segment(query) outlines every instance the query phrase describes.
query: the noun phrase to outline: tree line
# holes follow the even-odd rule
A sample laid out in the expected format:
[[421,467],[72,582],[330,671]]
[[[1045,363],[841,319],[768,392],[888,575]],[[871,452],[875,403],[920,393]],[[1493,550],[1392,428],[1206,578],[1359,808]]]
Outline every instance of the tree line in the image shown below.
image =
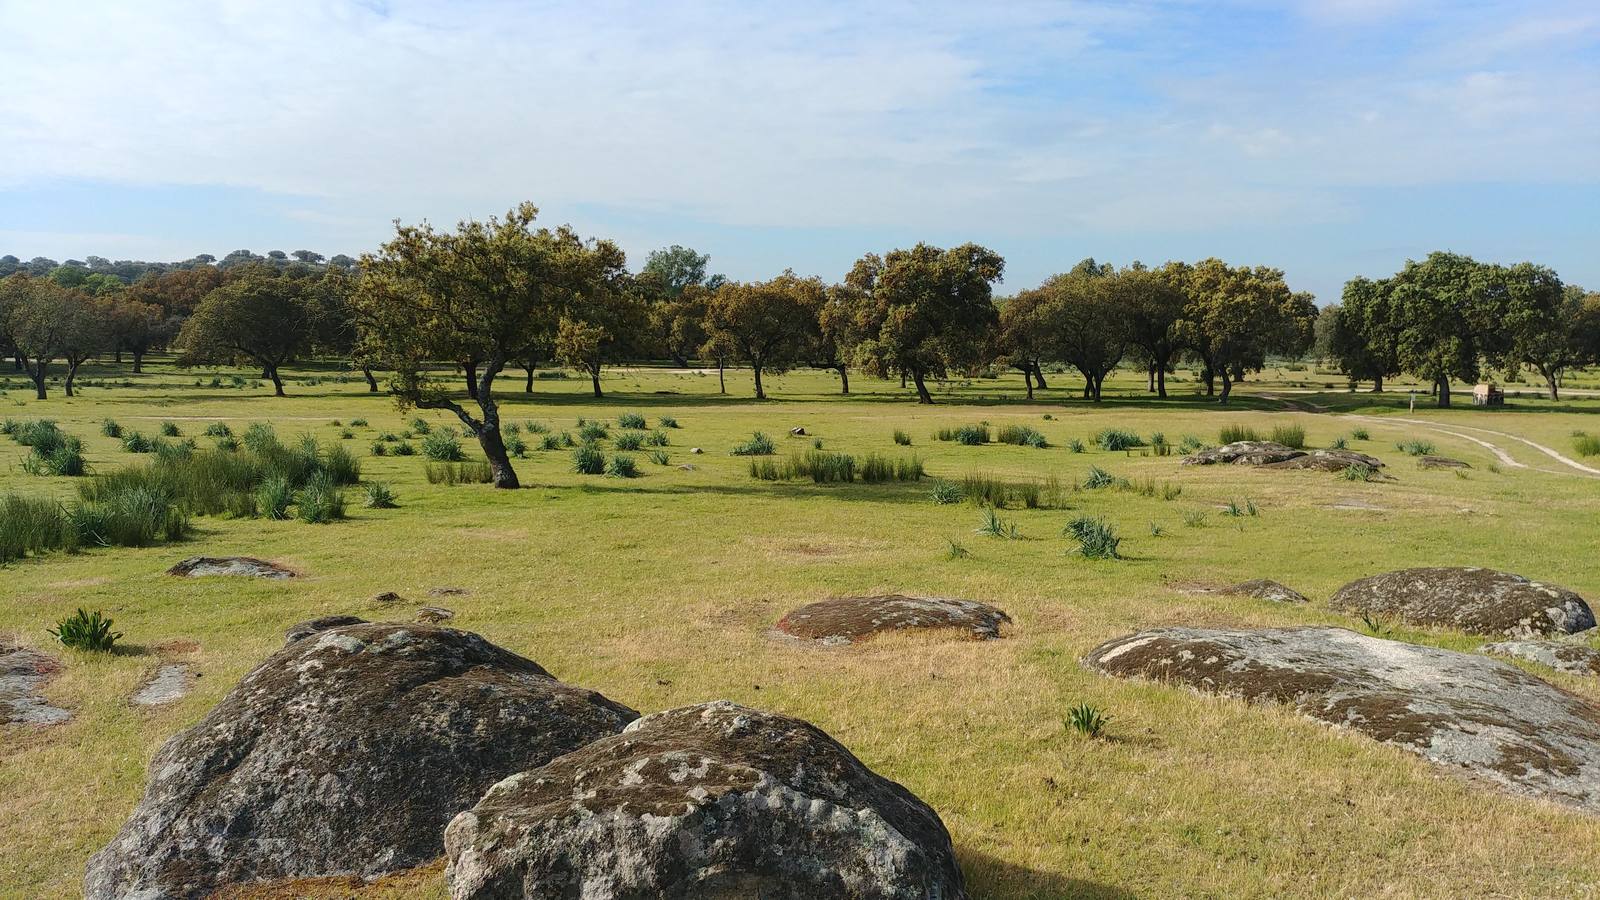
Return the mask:
[[397,223],[394,238],[359,260],[300,251],[259,256],[247,251],[151,267],[129,283],[108,264],[48,266],[34,259],[0,280],[0,343],[44,395],[49,365],[64,362],[67,393],[82,362],[103,354],[132,354],[135,371],[152,348],[175,348],[180,365],[250,363],[282,394],[281,367],[299,357],[334,356],[349,359],[376,393],[381,370],[401,405],[450,411],[480,441],[500,487],[517,483],[500,435],[496,389],[507,369],[522,368],[527,392],[539,366],[557,363],[584,372],[598,398],[604,367],[644,359],[709,362],[721,375],[731,362],[753,370],[755,397],[766,398],[766,377],[801,365],[834,370],[847,394],[852,370],[897,378],[924,403],[934,402],[929,383],[1002,365],[1022,372],[1029,396],[1046,385],[1046,367],[1080,372],[1085,398],[1099,402],[1105,378],[1121,365],[1147,372],[1150,392],[1166,397],[1166,376],[1182,363],[1198,364],[1206,394],[1226,404],[1236,383],[1275,357],[1299,358],[1314,348],[1355,380],[1375,382],[1406,371],[1432,382],[1441,405],[1448,404],[1452,380],[1476,380],[1484,367],[1538,369],[1555,395],[1562,371],[1600,360],[1600,297],[1563,284],[1553,271],[1527,262],[1505,267],[1438,252],[1384,280],[1352,279],[1338,304],[1319,311],[1312,295],[1290,290],[1280,269],[1210,260],[1119,267],[1089,259],[1008,298],[993,295],[1005,269],[1001,255],[973,243],[943,249],[925,244],[862,256],[838,284],[786,271],[770,280],[739,282],[709,272],[709,257],[680,245],[655,251],[635,274],[614,242],[536,224],[538,209],[524,203],[502,217],[460,222],[454,230]]

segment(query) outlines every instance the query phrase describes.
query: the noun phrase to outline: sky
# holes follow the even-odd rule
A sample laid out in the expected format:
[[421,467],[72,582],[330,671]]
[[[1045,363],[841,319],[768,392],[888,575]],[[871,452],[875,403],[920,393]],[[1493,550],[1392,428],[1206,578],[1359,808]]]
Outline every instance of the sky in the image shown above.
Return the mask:
[[1003,294],[1029,287],[1087,257],[1119,263],[1208,257],[1284,269],[1290,286],[1335,303],[1347,278],[1386,275],[1435,249],[1552,266],[1566,281],[1600,288],[1600,3],[1595,0],[1135,0],[1131,2],[617,3],[368,0],[0,1],[0,255],[174,260],[241,249],[360,254],[392,235],[394,220],[449,226],[534,201],[543,222],[618,241],[636,268],[650,250],[678,243],[711,254],[711,269],[743,281],[794,271],[838,281],[860,255],[914,244],[980,242],[1007,258]]

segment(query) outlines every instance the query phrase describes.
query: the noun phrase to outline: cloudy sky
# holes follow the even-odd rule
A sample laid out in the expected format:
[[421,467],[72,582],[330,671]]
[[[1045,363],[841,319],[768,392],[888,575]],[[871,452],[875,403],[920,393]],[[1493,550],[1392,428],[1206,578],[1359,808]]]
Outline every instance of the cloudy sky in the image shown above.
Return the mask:
[[620,241],[637,265],[649,249],[679,242],[712,254],[713,268],[735,278],[767,277],[787,267],[837,280],[860,254],[916,242],[981,241],[1008,258],[1004,291],[1026,287],[1086,256],[1118,262],[1216,257],[1284,268],[1292,285],[1332,302],[1349,276],[1385,274],[1436,247],[1499,261],[1533,259],[1600,289],[1600,4],[1593,0],[1283,0],[1083,2],[674,3],[310,0],[179,2],[0,0],[0,254],[175,259],[242,248],[358,253],[383,240],[395,218],[448,224],[533,199],[545,220]]

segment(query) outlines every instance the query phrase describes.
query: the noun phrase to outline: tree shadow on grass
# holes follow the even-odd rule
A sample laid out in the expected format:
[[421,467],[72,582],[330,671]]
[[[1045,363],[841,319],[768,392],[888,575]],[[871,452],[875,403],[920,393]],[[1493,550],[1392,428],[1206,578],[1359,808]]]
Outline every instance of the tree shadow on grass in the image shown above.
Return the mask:
[[1042,871],[1014,864],[983,853],[958,850],[958,858],[961,864],[970,896],[998,900],[1135,900],[1138,895],[1123,888],[1053,872]]

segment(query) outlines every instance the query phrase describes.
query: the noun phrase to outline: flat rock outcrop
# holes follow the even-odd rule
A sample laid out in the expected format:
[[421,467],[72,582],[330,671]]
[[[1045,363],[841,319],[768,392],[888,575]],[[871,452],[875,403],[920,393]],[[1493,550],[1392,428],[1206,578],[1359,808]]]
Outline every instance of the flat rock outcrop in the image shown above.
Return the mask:
[[1431,455],[1423,455],[1418,458],[1418,466],[1425,469],[1466,469],[1473,468],[1470,464],[1460,460],[1446,457]]
[[1353,467],[1362,466],[1375,470],[1384,467],[1384,463],[1376,457],[1354,451],[1338,449],[1315,449],[1293,458],[1269,464],[1263,467],[1270,469],[1304,469],[1331,472],[1342,472]]
[[1283,603],[1304,603],[1309,602],[1307,598],[1298,592],[1278,582],[1268,579],[1252,579],[1223,589],[1222,593],[1233,595],[1248,596],[1257,599]]
[[176,564],[167,571],[168,575],[184,577],[229,576],[241,576],[274,579],[285,579],[297,577],[297,573],[278,564],[251,557],[191,557]]
[[1269,441],[1237,441],[1213,448],[1204,449],[1184,457],[1181,461],[1181,465],[1196,465],[1229,464],[1258,466],[1281,462],[1306,455],[1305,451],[1292,448],[1285,445]]
[[905,788],[872,772],[836,741],[807,722],[722,701],[646,715],[622,732],[494,785],[475,807],[455,818],[446,830],[447,882],[453,900],[562,897],[571,900],[611,900],[615,898],[762,898],[766,900],[964,900],[966,894],[948,833],[935,812]]
[[1411,624],[1452,628],[1474,634],[1514,637],[1573,633],[1595,627],[1596,621],[1590,606],[1577,594],[1564,588],[1533,581],[1519,575],[1478,567],[1426,567],[1400,570],[1364,578],[1345,585],[1328,601],[1331,608],[1350,613],[1394,617]]
[[1084,660],[1089,668],[1114,676],[1156,679],[1253,702],[1287,704],[1304,715],[1413,752],[1452,772],[1487,780],[1514,792],[1600,812],[1600,708],[1510,665],[1481,655],[1418,646],[1326,627],[1239,630],[1159,628],[1112,640],[1094,649]]
[[353,625],[367,624],[367,620],[356,616],[335,614],[311,619],[292,625],[285,633],[285,646],[315,634],[335,628]]
[[876,595],[827,599],[800,607],[786,614],[776,625],[776,631],[782,635],[831,645],[848,644],[886,632],[914,629],[953,629],[966,632],[975,638],[990,639],[998,637],[1002,625],[1011,623],[1010,617],[1000,609],[984,603],[968,600],[897,595]]
[[163,663],[152,675],[139,690],[130,697],[130,703],[136,706],[147,707],[162,706],[178,701],[188,694],[192,683],[192,677],[186,664],[182,663]]
[[1576,641],[1517,639],[1488,644],[1479,649],[1483,653],[1532,661],[1569,674],[1589,676],[1600,676],[1600,650]]
[[40,693],[40,689],[59,674],[63,665],[54,657],[29,649],[0,644],[0,724],[47,725],[63,724],[71,718],[70,711],[50,705]]
[[444,826],[495,782],[618,731],[637,714],[597,693],[560,683],[535,663],[467,632],[419,625],[363,624],[330,629],[288,645],[255,668],[198,724],[168,740],[151,762],[145,795],[113,841],[90,860],[85,880],[86,898],[196,898],[230,885],[345,874],[368,877],[416,865],[441,855]]

